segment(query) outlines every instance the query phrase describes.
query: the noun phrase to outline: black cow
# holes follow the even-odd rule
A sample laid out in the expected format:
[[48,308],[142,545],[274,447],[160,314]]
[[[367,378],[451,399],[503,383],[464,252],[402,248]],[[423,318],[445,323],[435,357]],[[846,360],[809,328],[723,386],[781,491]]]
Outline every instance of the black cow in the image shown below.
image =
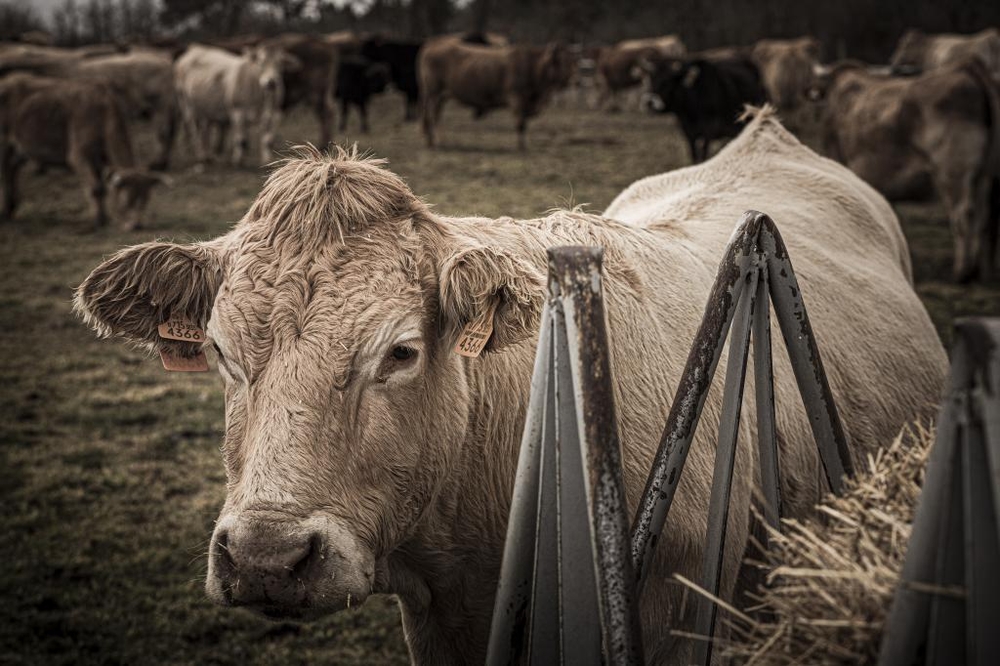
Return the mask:
[[360,115],[362,131],[367,134],[369,130],[367,111],[368,103],[372,95],[383,92],[389,81],[389,68],[385,63],[375,62],[361,56],[348,55],[341,58],[337,81],[336,96],[340,101],[341,110],[340,123],[340,132],[346,129],[349,110],[351,105],[357,106]]
[[749,58],[737,54],[733,57],[700,57],[685,59],[662,59],[642,63],[647,75],[643,104],[650,111],[675,114],[689,143],[692,161],[696,163],[707,160],[710,140],[733,137],[742,129],[738,119],[746,104],[760,105],[768,100],[758,69]]
[[410,40],[390,39],[379,36],[374,36],[363,41],[360,54],[372,62],[383,63],[388,66],[392,84],[405,96],[405,121],[416,120],[419,98],[419,87],[416,62],[418,53],[423,44],[422,40]]

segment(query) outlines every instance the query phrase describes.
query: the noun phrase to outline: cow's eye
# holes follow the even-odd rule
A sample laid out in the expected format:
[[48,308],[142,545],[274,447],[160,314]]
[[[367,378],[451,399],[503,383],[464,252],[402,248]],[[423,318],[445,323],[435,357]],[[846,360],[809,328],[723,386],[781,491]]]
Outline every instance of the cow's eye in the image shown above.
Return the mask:
[[417,350],[404,345],[396,345],[391,350],[390,355],[392,359],[398,362],[404,362],[416,358],[417,354]]

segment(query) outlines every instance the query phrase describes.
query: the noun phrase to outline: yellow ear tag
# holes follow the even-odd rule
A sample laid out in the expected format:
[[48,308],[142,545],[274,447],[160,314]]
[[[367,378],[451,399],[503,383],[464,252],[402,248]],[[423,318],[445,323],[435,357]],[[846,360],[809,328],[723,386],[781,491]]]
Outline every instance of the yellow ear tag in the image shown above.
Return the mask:
[[184,318],[171,316],[166,322],[161,323],[158,327],[158,331],[161,338],[186,342],[202,343],[205,339],[205,333],[193,322]]
[[454,348],[454,352],[465,357],[475,358],[479,356],[492,335],[494,315],[499,300],[494,300],[492,304],[478,317],[465,326]]
[[[160,347],[159,352],[163,366],[167,371],[188,372],[203,372],[209,369],[207,358],[203,350],[199,347],[193,355],[184,355],[174,347]],[[193,322],[184,318],[171,316],[166,322],[161,323],[158,327],[159,336],[164,339],[200,344],[205,340],[205,333]]]

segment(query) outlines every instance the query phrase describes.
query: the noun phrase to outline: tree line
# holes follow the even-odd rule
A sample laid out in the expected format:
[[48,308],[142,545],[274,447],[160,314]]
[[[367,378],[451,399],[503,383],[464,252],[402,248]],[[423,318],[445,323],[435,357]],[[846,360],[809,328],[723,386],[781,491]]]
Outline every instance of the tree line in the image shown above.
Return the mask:
[[881,0],[840,0],[835,3],[815,3],[790,0],[554,0],[360,0],[347,4],[308,0],[65,0],[57,7],[48,26],[28,3],[0,1],[0,39],[14,39],[28,31],[48,31],[57,44],[70,46],[99,42],[153,41],[158,38],[203,39],[246,33],[273,34],[284,31],[325,32],[344,30],[389,32],[400,36],[421,37],[457,30],[491,30],[508,34],[517,41],[540,42],[554,39],[588,44],[613,42],[621,38],[677,33],[691,49],[748,44],[765,37],[792,37],[808,34],[818,37],[824,45],[826,60],[849,56],[882,63],[888,56],[900,35],[911,26],[931,32],[971,32],[1000,24],[1000,3],[993,0]]

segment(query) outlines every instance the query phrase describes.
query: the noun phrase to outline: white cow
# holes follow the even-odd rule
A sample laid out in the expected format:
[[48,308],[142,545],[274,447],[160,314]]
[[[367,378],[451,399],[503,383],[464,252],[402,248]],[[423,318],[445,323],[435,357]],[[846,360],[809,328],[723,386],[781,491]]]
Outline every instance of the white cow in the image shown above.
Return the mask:
[[175,83],[182,114],[199,162],[207,160],[209,136],[212,126],[231,130],[233,164],[241,165],[249,145],[250,128],[260,139],[260,156],[263,162],[270,161],[276,128],[280,124],[283,95],[282,68],[294,69],[300,66],[299,61],[281,50],[271,47],[256,47],[239,56],[218,48],[192,44],[174,65]]

